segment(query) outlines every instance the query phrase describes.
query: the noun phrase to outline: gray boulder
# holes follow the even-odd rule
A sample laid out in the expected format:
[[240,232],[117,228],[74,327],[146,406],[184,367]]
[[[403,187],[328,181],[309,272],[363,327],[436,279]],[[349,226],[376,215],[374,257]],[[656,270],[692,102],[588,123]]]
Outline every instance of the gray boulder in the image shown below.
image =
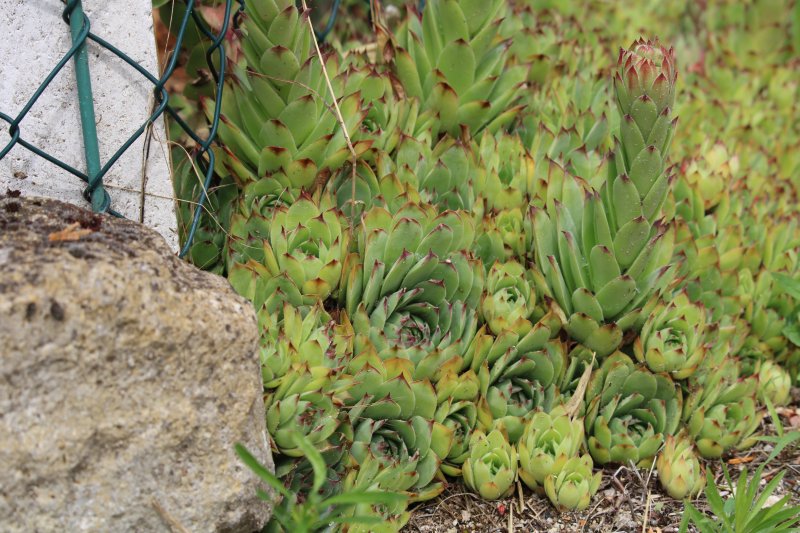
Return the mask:
[[257,479],[239,460],[232,447],[241,441],[264,463],[272,467],[266,431],[257,345],[258,332],[253,307],[232,290],[225,279],[200,271],[174,256],[160,235],[136,223],[92,214],[80,208],[53,200],[19,198],[13,193],[0,197],[0,468],[0,530],[5,532],[64,531],[213,531],[250,532],[261,528],[271,515],[271,506],[256,497]]

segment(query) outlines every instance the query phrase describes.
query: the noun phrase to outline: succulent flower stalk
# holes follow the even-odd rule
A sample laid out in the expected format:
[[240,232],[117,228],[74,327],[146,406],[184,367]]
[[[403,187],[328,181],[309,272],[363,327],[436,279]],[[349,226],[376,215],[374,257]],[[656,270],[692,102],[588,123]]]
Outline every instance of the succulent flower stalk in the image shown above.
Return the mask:
[[674,233],[662,216],[662,208],[672,180],[665,171],[667,153],[676,126],[670,109],[674,101],[676,76],[674,53],[655,42],[639,40],[619,55],[614,83],[621,124],[614,161],[599,192],[583,180],[565,173],[548,187],[548,199],[544,208],[532,207],[530,213],[536,264],[543,274],[555,299],[569,318],[565,328],[573,338],[602,357],[612,354],[622,343],[623,333],[640,325],[642,309],[652,296],[664,288],[671,278],[671,262]]

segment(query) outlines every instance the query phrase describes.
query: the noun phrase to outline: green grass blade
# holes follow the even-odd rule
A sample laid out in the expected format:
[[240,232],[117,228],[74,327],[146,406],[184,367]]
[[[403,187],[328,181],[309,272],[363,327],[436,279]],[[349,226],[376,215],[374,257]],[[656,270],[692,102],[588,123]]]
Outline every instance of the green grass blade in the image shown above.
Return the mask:
[[235,450],[240,459],[261,479],[280,494],[286,498],[292,498],[291,494],[283,485],[281,481],[270,472],[240,443],[235,443]]

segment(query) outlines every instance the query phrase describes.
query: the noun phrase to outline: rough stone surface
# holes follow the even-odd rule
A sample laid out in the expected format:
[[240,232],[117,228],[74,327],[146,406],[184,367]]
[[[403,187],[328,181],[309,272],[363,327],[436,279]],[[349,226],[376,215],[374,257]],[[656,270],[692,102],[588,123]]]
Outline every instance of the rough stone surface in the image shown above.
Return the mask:
[[21,198],[14,193],[0,196],[0,474],[0,532],[67,531],[255,531],[267,521],[272,509],[255,497],[259,481],[238,459],[232,447],[240,441],[263,462],[272,466],[266,434],[258,357],[256,320],[251,306],[231,289],[226,280],[198,270],[175,257],[159,235],[137,223],[95,215],[74,206],[52,200]]
[[[0,0],[0,27],[4,30],[0,43],[0,111],[10,116],[16,116],[52,69],[71,46],[70,27],[60,18],[65,4],[57,0]],[[114,208],[127,218],[141,222],[161,233],[173,249],[177,248],[176,220],[169,162],[169,153],[163,120],[158,120],[154,125],[147,151],[144,136],[132,145],[106,176],[105,181]],[[127,138],[143,124],[152,111],[154,97],[151,83],[116,56],[92,42],[88,42],[89,59],[101,158],[104,164],[114,154]],[[81,170],[85,170],[85,164],[74,67],[71,60],[52,82],[21,124],[21,137]],[[158,72],[152,13],[152,0],[83,0],[82,4],[91,24],[92,32],[124,51],[151,73]],[[29,195],[60,199],[82,207],[88,205],[81,195],[85,185],[83,181],[17,145],[0,163],[0,191],[10,188],[21,190]],[[10,141],[7,123],[0,121],[0,150]]]

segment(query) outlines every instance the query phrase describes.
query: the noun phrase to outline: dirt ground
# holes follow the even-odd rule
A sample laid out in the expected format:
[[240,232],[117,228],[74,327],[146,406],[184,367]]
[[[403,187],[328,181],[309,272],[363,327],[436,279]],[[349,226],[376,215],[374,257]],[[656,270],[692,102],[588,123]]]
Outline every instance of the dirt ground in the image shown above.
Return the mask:
[[[602,484],[590,507],[583,512],[559,513],[544,496],[538,496],[520,484],[513,498],[492,502],[485,501],[473,494],[459,481],[450,484],[441,496],[431,501],[422,503],[413,508],[411,518],[403,532],[436,533],[544,532],[549,533],[586,532],[596,533],[629,532],[660,533],[677,532],[682,518],[683,504],[662,493],[655,472],[619,466],[604,468]],[[789,493],[793,504],[800,504],[800,446],[787,447],[776,459],[765,468],[762,486],[782,470],[786,472],[774,499]],[[734,480],[745,466],[751,473],[765,460],[772,449],[772,443],[760,442],[749,449],[732,453],[724,459]],[[787,431],[800,430],[800,407],[790,407],[778,410],[781,421]],[[723,498],[728,494],[720,460],[705,463],[714,472]],[[761,434],[775,435],[773,423],[767,415],[762,425]],[[708,510],[702,496],[693,502],[699,509]],[[795,389],[793,406],[800,405],[800,390]]]

